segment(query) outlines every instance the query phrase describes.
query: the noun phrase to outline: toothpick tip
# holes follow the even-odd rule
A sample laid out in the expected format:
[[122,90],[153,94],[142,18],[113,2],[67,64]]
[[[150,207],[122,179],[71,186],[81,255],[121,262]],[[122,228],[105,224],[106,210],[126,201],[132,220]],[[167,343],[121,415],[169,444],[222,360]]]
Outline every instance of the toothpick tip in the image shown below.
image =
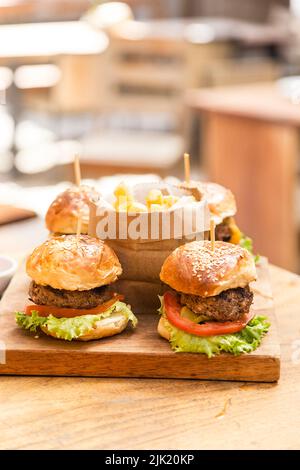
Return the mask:
[[78,154],[75,154],[74,157],[74,168],[75,180],[76,184],[78,187],[81,186],[81,174],[80,163],[80,159]]
[[190,156],[189,154],[185,152],[184,155],[184,166],[185,178],[185,182],[188,184],[190,184]]

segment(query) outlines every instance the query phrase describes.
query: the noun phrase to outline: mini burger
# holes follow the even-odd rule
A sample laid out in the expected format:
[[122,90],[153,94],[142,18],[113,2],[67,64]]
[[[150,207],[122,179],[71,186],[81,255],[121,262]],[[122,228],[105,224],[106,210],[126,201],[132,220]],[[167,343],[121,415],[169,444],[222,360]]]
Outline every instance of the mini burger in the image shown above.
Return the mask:
[[94,188],[87,186],[74,186],[61,193],[57,197],[52,203],[49,208],[46,215],[46,225],[49,231],[56,234],[73,234],[77,233],[77,229],[78,219],[80,218],[82,223],[81,228],[81,233],[86,234],[88,233],[89,218],[89,202],[92,200],[99,200],[99,193]]
[[[206,199],[212,219],[216,222],[215,235],[216,240],[223,241],[239,245],[248,250],[253,255],[253,240],[241,232],[235,221],[235,217],[237,210],[236,201],[232,192],[227,188],[219,184],[209,182],[193,181],[188,186],[185,182],[178,185],[193,195],[196,195],[198,200]],[[256,263],[259,259],[259,255],[254,256]]]
[[35,331],[40,328],[46,334],[58,339],[88,341],[118,334],[124,330],[130,321],[134,328],[138,321],[130,309],[114,291],[113,284],[122,272],[119,261],[113,250],[102,241],[85,235],[62,235],[53,237],[34,250],[27,261],[26,270],[32,281],[29,288],[29,298],[31,302],[25,307],[24,312],[16,312],[16,320],[18,325],[31,331]]
[[237,211],[237,208],[235,198],[232,192],[228,189],[218,184],[210,182],[197,182],[197,186],[203,196],[207,201],[212,218],[215,220],[216,226],[216,231],[215,235],[217,240],[238,244],[241,242],[242,235],[235,222],[234,217]]
[[264,335],[268,330],[269,324],[266,318],[261,316],[255,316],[251,307],[253,296],[249,284],[256,279],[256,271],[253,256],[245,249],[239,246],[216,240],[214,251],[211,250],[211,243],[207,241],[195,241],[181,246],[171,253],[164,263],[160,273],[160,279],[168,287],[161,300],[162,304],[160,310],[161,316],[158,327],[158,331],[160,335],[170,341],[172,349],[177,352],[186,352],[203,353],[210,357],[223,351],[237,355],[255,350],[259,345]]

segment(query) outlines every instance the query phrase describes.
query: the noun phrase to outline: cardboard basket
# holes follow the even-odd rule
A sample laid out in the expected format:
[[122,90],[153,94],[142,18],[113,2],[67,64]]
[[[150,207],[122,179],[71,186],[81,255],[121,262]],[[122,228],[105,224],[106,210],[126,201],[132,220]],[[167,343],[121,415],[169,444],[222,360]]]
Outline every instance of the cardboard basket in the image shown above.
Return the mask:
[[101,198],[97,203],[91,202],[90,213],[89,234],[106,241],[116,253],[122,265],[123,272],[115,287],[121,293],[125,295],[126,299],[138,313],[145,313],[152,312],[159,306],[158,297],[162,292],[164,287],[160,281],[159,275],[161,267],[165,259],[174,249],[183,244],[198,239],[203,239],[205,232],[209,230],[210,215],[206,201],[194,201],[184,190],[162,183],[137,184],[132,190],[136,202],[144,202],[150,189],[159,189],[168,194],[178,196],[180,200],[168,210],[157,212],[146,212],[138,213],[116,212],[112,204],[112,200],[105,200]]

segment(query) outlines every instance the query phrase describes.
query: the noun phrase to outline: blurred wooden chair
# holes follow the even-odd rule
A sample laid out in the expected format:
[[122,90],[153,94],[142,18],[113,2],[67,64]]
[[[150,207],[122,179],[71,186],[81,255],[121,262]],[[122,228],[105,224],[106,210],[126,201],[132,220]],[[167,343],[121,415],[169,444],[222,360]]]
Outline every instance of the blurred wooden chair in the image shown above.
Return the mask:
[[28,20],[28,19],[33,17],[36,9],[36,2],[31,0],[12,0],[8,1],[3,1],[5,2],[0,1],[0,24],[5,24],[10,22],[15,23]]
[[228,85],[242,84],[271,81],[279,78],[282,72],[282,67],[274,61],[268,58],[253,57],[248,59],[239,59],[229,58],[210,64],[207,69],[207,74],[208,86],[214,87]]
[[54,113],[75,112],[98,110],[103,85],[102,74],[102,59],[108,44],[108,38],[105,33],[95,30],[85,22],[79,21],[69,21],[71,22],[41,23],[0,26],[0,58],[4,64],[12,64],[15,71],[17,91],[21,89],[24,100],[23,105],[29,109]]
[[[34,182],[35,174],[37,179],[41,179],[41,174],[47,172],[47,180],[55,180],[58,174],[66,179],[70,172],[69,164],[64,164],[66,149],[70,148],[70,159],[75,144],[77,154],[81,147],[77,144],[62,137],[61,129],[66,127],[64,119],[67,115],[70,119],[75,116],[77,123],[82,113],[98,113],[101,105],[103,87],[100,73],[101,67],[101,56],[89,55],[67,55],[57,57],[52,64],[42,64],[24,65],[17,68],[14,75],[14,85],[22,102],[18,104],[17,120],[20,125],[21,109],[38,114],[47,118],[41,122],[48,122],[53,131],[44,128],[44,132],[36,130],[36,138],[28,145],[27,139],[22,138],[16,139],[17,151],[15,158],[15,166],[22,174],[26,174],[28,179]],[[55,142],[55,134],[59,141]],[[46,134],[53,134],[50,138]]]
[[185,111],[183,98],[186,86],[186,70],[184,56],[184,40],[177,40],[167,31],[152,29],[151,24],[130,21],[110,30],[110,46],[106,54],[105,81],[107,85],[103,103],[103,112],[108,123],[107,130],[103,129],[92,137],[93,147],[85,140],[82,162],[87,172],[89,166],[93,168],[99,167],[99,171],[106,173],[113,169],[138,172],[149,170],[161,174],[175,167],[186,147],[184,131],[184,115]]
[[101,110],[101,105],[103,101],[103,96],[105,92],[103,80],[103,65],[101,55],[75,54],[77,55],[62,55],[53,59],[52,64],[44,64],[21,66],[16,72],[16,84],[22,91],[24,108],[39,111],[59,114],[70,113],[93,112]]
[[59,83],[61,76],[61,71],[55,64],[34,64],[32,65],[24,65],[16,68],[14,76],[14,83],[18,91],[22,101],[22,105],[24,108],[37,109],[47,109],[52,101],[51,98],[52,89]]
[[0,0],[0,24],[5,24],[10,23],[12,24],[39,21],[52,21],[65,19],[77,19],[90,5],[90,0],[45,0],[41,1],[35,0]]

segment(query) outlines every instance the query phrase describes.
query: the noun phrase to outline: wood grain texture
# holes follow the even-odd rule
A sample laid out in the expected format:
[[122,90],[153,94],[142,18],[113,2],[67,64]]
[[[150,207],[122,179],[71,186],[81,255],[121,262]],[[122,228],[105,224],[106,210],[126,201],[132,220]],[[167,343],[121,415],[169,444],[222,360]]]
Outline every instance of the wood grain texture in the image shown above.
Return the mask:
[[3,298],[0,305],[0,338],[6,349],[5,363],[0,365],[0,374],[35,375],[115,377],[152,377],[209,379],[275,382],[279,378],[280,364],[280,353],[275,318],[268,288],[267,266],[265,262],[259,270],[260,280],[255,285],[256,292],[262,292],[264,296],[257,293],[254,305],[257,314],[266,314],[273,324],[261,346],[254,353],[237,357],[223,354],[210,359],[201,354],[175,354],[170,348],[168,342],[159,337],[157,333],[158,314],[140,315],[138,328],[134,331],[128,328],[124,333],[115,337],[86,343],[59,341],[46,336],[41,332],[37,334],[24,331],[15,325],[14,312],[23,309],[28,297],[28,287],[30,280],[25,273],[23,265],[12,281]]
[[[295,431],[300,426],[300,365],[294,345],[300,340],[299,319],[300,277],[276,267],[271,267],[271,275],[280,335],[282,356],[282,367],[281,378],[278,384],[156,379],[149,379],[22,377],[3,376],[0,380],[0,449],[205,449],[300,449],[299,435]],[[217,417],[224,407],[228,402],[227,411],[222,417]]]

